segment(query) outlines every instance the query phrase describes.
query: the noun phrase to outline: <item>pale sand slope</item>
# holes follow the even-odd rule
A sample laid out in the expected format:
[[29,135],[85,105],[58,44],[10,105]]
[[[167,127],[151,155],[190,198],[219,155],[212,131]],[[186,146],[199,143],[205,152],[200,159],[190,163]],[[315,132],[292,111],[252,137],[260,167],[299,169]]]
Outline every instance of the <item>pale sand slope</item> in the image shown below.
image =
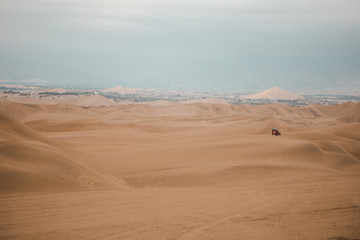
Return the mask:
[[286,90],[280,89],[276,87],[274,87],[265,91],[249,95],[243,96],[244,98],[251,99],[275,99],[290,100],[303,99],[305,98],[297,94]]
[[[331,107],[313,106],[294,108],[279,104],[259,106],[243,105],[237,106],[207,103],[169,104],[140,104],[85,108],[73,105],[28,105],[11,102],[0,102],[0,239],[350,239],[360,239],[360,104],[350,103]],[[282,132],[282,136],[273,136],[269,133],[274,126]]]

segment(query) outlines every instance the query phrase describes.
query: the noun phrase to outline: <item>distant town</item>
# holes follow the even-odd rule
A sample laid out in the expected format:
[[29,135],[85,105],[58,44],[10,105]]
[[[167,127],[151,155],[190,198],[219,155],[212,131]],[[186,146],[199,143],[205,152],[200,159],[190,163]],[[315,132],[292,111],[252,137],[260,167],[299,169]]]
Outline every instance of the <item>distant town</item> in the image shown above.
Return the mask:
[[[210,99],[221,99],[233,105],[246,104],[259,105],[280,103],[291,106],[299,107],[311,104],[326,105],[335,105],[345,103],[349,101],[356,102],[360,102],[360,94],[307,94],[297,95],[291,92],[275,88],[259,93],[251,94],[240,92],[217,92],[195,91],[186,91],[164,90],[147,89],[129,88],[119,87],[107,89],[72,89],[36,86],[13,85],[5,84],[0,86],[0,98],[15,97],[13,96],[40,99],[55,99],[64,96],[77,96],[100,95],[115,102],[130,103],[165,101],[175,102],[184,101],[192,101]],[[275,91],[282,91],[281,94]],[[290,95],[299,97],[289,97]]]

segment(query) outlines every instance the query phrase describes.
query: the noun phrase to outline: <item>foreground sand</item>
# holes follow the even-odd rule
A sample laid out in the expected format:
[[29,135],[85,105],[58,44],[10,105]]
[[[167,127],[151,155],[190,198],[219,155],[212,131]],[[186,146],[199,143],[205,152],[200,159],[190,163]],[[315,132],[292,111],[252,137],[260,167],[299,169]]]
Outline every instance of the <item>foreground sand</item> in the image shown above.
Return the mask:
[[[302,108],[293,108],[279,104],[262,106],[214,104],[206,103],[178,104],[144,104],[85,108],[67,104],[47,105],[39,104],[31,105],[1,101],[0,109],[0,239],[339,239],[360,239],[360,104],[351,103],[335,106],[309,106]],[[271,136],[272,127],[276,127],[282,132],[282,136]]]

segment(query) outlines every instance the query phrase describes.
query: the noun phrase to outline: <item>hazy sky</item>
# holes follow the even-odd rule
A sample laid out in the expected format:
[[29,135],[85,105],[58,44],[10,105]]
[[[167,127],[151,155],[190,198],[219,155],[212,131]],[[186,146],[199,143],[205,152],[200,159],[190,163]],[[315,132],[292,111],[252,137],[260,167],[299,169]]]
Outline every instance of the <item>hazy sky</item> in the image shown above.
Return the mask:
[[300,89],[351,88],[360,88],[360,0],[304,0],[300,1],[280,0],[112,0],[0,0],[0,80],[15,81],[37,79],[44,80],[52,84],[77,85],[92,85],[108,87],[119,86],[149,88],[176,88],[252,90],[269,88],[275,86],[291,90]]

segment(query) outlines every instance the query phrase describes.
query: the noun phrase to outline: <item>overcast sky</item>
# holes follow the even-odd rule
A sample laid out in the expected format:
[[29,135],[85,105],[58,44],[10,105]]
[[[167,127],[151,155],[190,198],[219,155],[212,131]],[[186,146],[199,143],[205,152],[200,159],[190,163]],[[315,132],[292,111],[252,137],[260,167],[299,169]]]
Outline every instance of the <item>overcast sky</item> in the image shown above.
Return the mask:
[[360,88],[360,0],[305,0],[301,1],[279,0],[123,0],[116,1],[66,0],[0,0],[0,80],[13,81],[37,79],[60,85],[88,85],[110,87],[118,86],[147,88],[260,90],[276,86],[291,90],[301,89]]

